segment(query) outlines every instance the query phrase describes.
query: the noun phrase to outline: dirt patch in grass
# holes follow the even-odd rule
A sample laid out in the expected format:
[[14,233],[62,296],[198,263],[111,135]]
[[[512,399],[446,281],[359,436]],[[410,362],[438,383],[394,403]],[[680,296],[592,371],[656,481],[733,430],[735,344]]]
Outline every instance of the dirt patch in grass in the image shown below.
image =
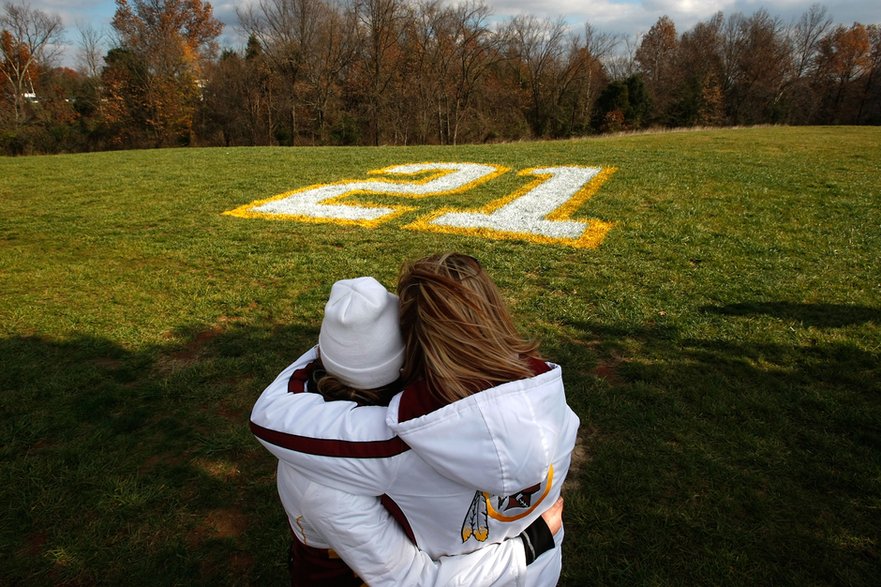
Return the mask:
[[185,363],[190,363],[199,357],[204,347],[223,332],[223,326],[219,323],[196,334],[194,338],[181,349],[172,353],[170,356],[172,360]]
[[[171,373],[194,364],[200,359],[206,346],[224,332],[227,324],[235,320],[222,315],[216,323],[205,329],[198,332],[182,347],[158,359],[156,363],[157,370],[162,373]],[[169,332],[168,337],[175,336]]]
[[192,461],[195,466],[210,476],[217,479],[228,481],[237,478],[240,473],[238,466],[233,463],[227,461],[203,459],[199,458]]
[[248,524],[247,518],[241,511],[226,508],[210,511],[188,535],[187,540],[192,547],[197,547],[212,539],[237,539],[246,531]]
[[616,356],[612,356],[604,360],[599,361],[597,365],[591,373],[596,377],[604,380],[611,385],[618,385],[623,383],[623,380],[619,373],[619,368],[623,361],[622,357]]

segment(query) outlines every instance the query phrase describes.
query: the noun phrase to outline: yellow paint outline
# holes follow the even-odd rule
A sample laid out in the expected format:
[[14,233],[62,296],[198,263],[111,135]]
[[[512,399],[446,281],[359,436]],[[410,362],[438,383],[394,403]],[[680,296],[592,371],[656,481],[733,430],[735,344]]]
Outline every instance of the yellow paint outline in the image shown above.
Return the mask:
[[488,514],[492,518],[502,522],[513,522],[527,516],[531,513],[542,503],[549,493],[553,484],[554,470],[552,464],[549,468],[547,480],[547,484],[544,491],[538,501],[530,506],[527,510],[514,516],[507,516],[495,510],[492,504],[492,500],[489,492],[482,492],[487,504]]
[[[432,224],[432,221],[447,213],[476,213],[491,214],[505,205],[521,197],[552,177],[552,174],[537,174],[533,172],[544,167],[534,167],[517,172],[519,176],[533,175],[538,178],[514,192],[475,209],[459,209],[452,207],[445,207],[401,227],[405,229],[439,233],[460,234],[498,240],[523,240],[538,244],[561,244],[579,248],[597,248],[615,224],[592,218],[586,218],[587,228],[578,239],[550,237],[527,232],[505,231],[489,228],[473,227],[456,227]],[[588,200],[595,195],[600,188],[619,168],[613,167],[605,167],[567,201],[544,218],[553,221],[562,221],[571,220],[571,215]],[[553,167],[589,167],[587,166],[569,166],[559,165]]]
[[[224,215],[252,219],[256,218],[314,223],[328,223],[360,226],[366,228],[374,228],[403,214],[416,208],[403,205],[375,205],[345,204],[340,200],[359,195],[378,195],[417,199],[437,196],[458,194],[475,188],[508,172],[509,168],[493,164],[466,162],[445,163],[441,162],[420,162],[414,163],[393,164],[377,170],[368,171],[367,175],[377,175],[406,176],[427,173],[426,177],[416,180],[388,178],[378,179],[350,179],[327,183],[311,185],[266,198],[253,201],[248,204],[223,212]],[[442,191],[425,194],[411,193],[398,193],[369,190],[353,190],[322,201],[322,205],[341,205],[356,208],[389,208],[393,211],[376,219],[367,220],[326,218],[288,214],[257,212],[254,209],[267,203],[289,198],[297,194],[316,189],[353,183],[392,183],[419,186],[458,172],[458,169],[446,169],[417,171],[410,173],[393,173],[389,170],[399,167],[417,165],[476,165],[492,167],[494,171],[451,190]]]

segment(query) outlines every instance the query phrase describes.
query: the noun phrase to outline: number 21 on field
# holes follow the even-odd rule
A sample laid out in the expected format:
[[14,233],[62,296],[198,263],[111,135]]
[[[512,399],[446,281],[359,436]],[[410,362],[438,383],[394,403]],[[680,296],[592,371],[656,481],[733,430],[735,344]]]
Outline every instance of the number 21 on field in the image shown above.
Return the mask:
[[[476,209],[441,208],[402,227],[411,230],[464,234],[496,239],[514,239],[547,244],[559,244],[583,248],[594,248],[601,243],[612,224],[596,219],[572,220],[571,215],[592,196],[614,172],[615,168],[577,166],[534,167],[521,171],[517,175],[536,178],[522,188]],[[353,195],[378,195],[414,199],[462,193],[488,182],[510,170],[501,166],[471,163],[418,163],[391,166],[368,173],[391,177],[387,179],[350,180],[310,186],[251,203],[224,213],[239,217],[353,224],[372,228],[415,208],[407,205],[370,205],[342,201]],[[422,176],[418,179],[397,179],[408,176]]]

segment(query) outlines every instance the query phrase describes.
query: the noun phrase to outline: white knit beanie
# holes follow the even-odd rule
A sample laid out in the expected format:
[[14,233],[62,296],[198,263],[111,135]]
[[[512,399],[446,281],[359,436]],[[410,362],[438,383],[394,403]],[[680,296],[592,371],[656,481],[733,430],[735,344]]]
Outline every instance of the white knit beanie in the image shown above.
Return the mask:
[[345,384],[357,389],[374,389],[391,383],[399,378],[404,356],[404,346],[399,327],[398,298],[372,277],[361,277],[339,281],[333,284],[319,334],[319,350],[322,363],[327,372]]

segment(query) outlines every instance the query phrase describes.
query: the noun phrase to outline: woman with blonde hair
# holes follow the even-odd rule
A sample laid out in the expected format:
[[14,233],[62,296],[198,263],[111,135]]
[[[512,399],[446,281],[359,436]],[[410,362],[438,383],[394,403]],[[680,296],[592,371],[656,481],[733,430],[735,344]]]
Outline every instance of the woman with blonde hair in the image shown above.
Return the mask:
[[[560,575],[562,530],[527,533],[527,529],[557,502],[569,465],[579,421],[566,403],[560,366],[540,360],[536,346],[519,335],[495,285],[475,258],[449,252],[420,259],[403,267],[398,286],[401,328],[404,344],[402,375],[404,390],[392,398],[387,408],[362,407],[343,401],[327,402],[317,394],[285,394],[268,388],[254,406],[251,418],[252,431],[294,476],[354,496],[377,496],[415,544],[431,558],[470,553],[521,535],[524,553],[509,575],[498,575],[502,584],[555,585]],[[348,544],[357,558],[358,544]],[[487,574],[500,569],[487,564]]]
[[466,255],[447,253],[422,258],[404,267],[397,287],[400,307],[401,332],[405,339],[405,358],[402,378],[406,381],[424,381],[426,391],[439,405],[451,403],[492,386],[533,376],[536,361],[540,361],[536,344],[523,338],[518,332],[497,287],[474,258]]

